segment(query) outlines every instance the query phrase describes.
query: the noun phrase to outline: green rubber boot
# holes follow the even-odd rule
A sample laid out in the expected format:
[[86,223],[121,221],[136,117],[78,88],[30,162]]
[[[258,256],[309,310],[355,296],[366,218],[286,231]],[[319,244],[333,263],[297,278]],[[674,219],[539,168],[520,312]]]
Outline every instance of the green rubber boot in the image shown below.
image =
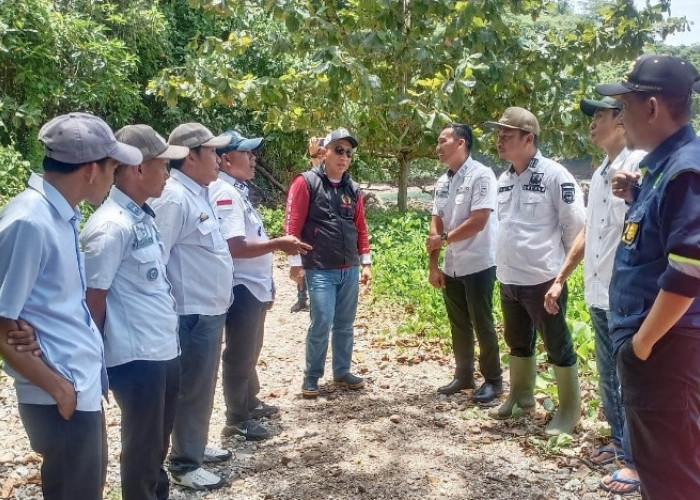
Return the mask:
[[577,365],[567,367],[554,366],[555,375],[558,389],[559,399],[559,407],[552,419],[546,427],[545,432],[547,435],[554,436],[564,433],[571,435],[579,420],[581,413],[581,405],[580,390],[578,378],[578,370]]
[[507,399],[501,406],[496,409],[492,409],[489,414],[492,418],[501,419],[507,419],[512,417],[512,411],[516,404],[526,413],[531,412],[535,406],[534,392],[536,373],[536,361],[534,356],[530,357],[522,357],[510,356],[509,366],[510,370],[510,392]]

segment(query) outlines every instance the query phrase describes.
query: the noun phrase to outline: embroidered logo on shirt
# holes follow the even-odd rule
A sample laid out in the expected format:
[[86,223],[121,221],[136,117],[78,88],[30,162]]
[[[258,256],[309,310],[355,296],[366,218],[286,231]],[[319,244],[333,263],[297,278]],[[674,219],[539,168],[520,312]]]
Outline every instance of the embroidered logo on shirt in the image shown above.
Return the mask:
[[503,186],[499,187],[498,191],[499,193],[504,192],[510,191],[514,189],[514,185],[509,185],[511,186]]
[[623,243],[628,244],[632,244],[635,240],[637,236],[639,228],[639,223],[637,222],[627,221],[624,227],[621,239]]
[[157,268],[150,268],[147,272],[146,276],[149,281],[155,281],[157,278],[159,273]]
[[565,203],[570,204],[574,203],[575,199],[575,187],[573,183],[561,183],[561,193],[562,199]]
[[529,182],[530,185],[541,185],[544,174],[540,172],[536,172],[532,174],[532,175]]

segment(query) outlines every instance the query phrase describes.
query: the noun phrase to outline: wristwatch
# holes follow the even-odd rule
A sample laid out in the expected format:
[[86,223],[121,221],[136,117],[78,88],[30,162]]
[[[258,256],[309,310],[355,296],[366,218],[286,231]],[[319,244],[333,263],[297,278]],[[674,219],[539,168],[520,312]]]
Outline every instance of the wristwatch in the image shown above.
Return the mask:
[[441,232],[440,238],[443,242],[447,243],[448,233],[449,232],[443,232],[442,234]]

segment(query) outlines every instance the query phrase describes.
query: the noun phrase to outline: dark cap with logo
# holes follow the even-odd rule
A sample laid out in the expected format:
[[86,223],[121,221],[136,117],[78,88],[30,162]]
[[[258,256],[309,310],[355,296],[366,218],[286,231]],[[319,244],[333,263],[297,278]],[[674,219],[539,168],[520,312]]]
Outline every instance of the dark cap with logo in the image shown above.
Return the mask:
[[607,109],[622,110],[623,106],[622,102],[608,96],[606,96],[599,100],[586,99],[580,100],[580,108],[583,113],[589,116],[593,116],[596,110],[603,109]]
[[633,92],[651,92],[674,95],[681,95],[688,94],[693,91],[700,92],[700,75],[695,67],[689,62],[679,57],[663,55],[645,54],[635,60],[621,82],[597,85],[595,90],[603,95],[612,96]]

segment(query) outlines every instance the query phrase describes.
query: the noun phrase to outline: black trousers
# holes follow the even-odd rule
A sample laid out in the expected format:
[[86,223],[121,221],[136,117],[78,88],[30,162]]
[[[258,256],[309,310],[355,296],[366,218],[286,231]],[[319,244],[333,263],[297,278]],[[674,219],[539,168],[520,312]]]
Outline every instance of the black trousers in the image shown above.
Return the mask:
[[121,411],[121,433],[122,449],[120,462],[121,472],[122,500],[167,500],[169,493],[169,478],[163,467],[163,463],[168,452],[178,396],[180,377],[179,357],[166,361],[149,361],[139,360],[108,368],[110,386]]
[[559,312],[553,316],[544,309],[544,297],[554,280],[550,280],[544,283],[526,286],[505,284],[500,284],[500,293],[504,324],[504,335],[506,342],[510,349],[510,354],[519,357],[530,357],[535,354],[536,336],[536,330],[541,335],[551,363],[557,366],[564,367],[573,366],[577,360],[569,329],[566,323],[566,309],[568,290],[565,284],[558,301]]
[[56,405],[19,404],[19,413],[33,450],[43,456],[41,471],[43,499],[48,500],[102,500],[107,468],[107,443],[104,417],[101,411],[91,412],[75,411],[70,420],[66,421],[59,413]]
[[635,463],[642,485],[642,495],[645,500],[686,500],[700,498],[700,330],[695,338],[670,331],[654,347],[650,356],[645,362],[638,359],[633,352],[631,337],[622,345],[618,353],[617,360],[628,431]]
[[250,410],[258,404],[257,394],[261,391],[256,366],[262,348],[264,336],[264,323],[269,303],[260,301],[243,285],[236,285],[233,290],[235,299],[228,312],[225,325],[225,335],[226,343],[222,357],[222,382],[224,397],[227,408],[226,413],[227,425],[231,425],[248,419]]
[[474,330],[479,344],[479,368],[486,381],[499,383],[502,375],[498,345],[498,338],[494,327],[493,310],[493,290],[496,278],[496,270],[495,266],[479,272],[459,277],[451,277],[445,274],[445,286],[443,293],[448,318],[450,323],[455,361],[455,378],[465,381],[473,381],[474,371]]

